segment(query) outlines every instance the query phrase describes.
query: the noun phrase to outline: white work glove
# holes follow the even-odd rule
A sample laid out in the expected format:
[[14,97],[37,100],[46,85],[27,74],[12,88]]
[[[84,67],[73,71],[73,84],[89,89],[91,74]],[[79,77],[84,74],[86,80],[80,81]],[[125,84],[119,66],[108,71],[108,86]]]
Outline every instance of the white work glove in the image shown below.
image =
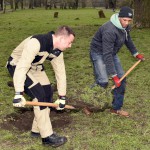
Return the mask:
[[24,97],[23,96],[23,92],[16,92],[13,100],[13,106],[16,107],[24,107],[24,106],[26,103],[26,101]]
[[66,97],[64,96],[59,96],[59,99],[58,99],[53,103],[58,104],[58,107],[55,109],[59,110],[63,110],[65,107],[66,101]]

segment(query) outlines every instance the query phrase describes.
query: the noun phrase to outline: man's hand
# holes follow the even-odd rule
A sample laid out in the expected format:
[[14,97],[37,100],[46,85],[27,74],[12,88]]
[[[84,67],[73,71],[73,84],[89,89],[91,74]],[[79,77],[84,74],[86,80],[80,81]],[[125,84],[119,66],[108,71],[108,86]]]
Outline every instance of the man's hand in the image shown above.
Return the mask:
[[64,96],[59,96],[59,99],[58,99],[53,103],[58,104],[58,107],[55,109],[59,110],[63,110],[65,107],[66,101],[66,97]]
[[143,55],[141,54],[137,54],[135,57],[139,60],[144,61],[145,59]]
[[112,78],[114,82],[116,87],[120,87],[121,83],[120,80],[117,75],[113,76]]
[[16,107],[24,107],[24,106],[26,103],[26,101],[24,97],[23,96],[23,92],[16,92],[13,100],[13,106]]

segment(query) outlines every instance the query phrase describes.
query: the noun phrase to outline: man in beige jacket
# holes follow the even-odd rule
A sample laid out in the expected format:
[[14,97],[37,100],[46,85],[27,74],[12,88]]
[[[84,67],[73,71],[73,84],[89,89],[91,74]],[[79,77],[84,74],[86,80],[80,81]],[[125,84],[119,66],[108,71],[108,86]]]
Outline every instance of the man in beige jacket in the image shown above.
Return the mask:
[[[74,42],[75,35],[71,28],[67,26],[60,26],[55,33],[52,31],[46,34],[34,35],[27,38],[18,45],[13,51],[11,55],[8,60],[7,67],[10,74],[13,78],[14,85],[15,89],[15,95],[13,101],[13,107],[24,107],[26,101],[23,95],[24,92],[34,100],[32,101],[47,102],[52,102],[53,91],[51,87],[50,82],[44,70],[43,64],[46,59],[49,60],[53,68],[56,77],[58,93],[59,97],[56,101],[58,105],[58,110],[64,109],[66,101],[66,74],[64,61],[63,56],[63,51],[66,49],[71,47],[73,40]],[[41,136],[43,145],[49,145],[55,147],[59,146],[63,144],[67,141],[67,138],[63,136],[63,137],[59,136],[53,132],[50,117],[49,118],[50,108],[48,107],[44,107],[34,106],[34,118],[32,126],[31,135],[34,136]]]

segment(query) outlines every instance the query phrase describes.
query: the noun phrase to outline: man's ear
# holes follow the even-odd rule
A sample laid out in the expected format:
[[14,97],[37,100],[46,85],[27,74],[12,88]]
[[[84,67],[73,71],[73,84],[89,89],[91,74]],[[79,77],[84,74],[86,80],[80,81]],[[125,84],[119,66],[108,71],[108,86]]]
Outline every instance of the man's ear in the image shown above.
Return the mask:
[[63,36],[59,36],[58,39],[60,42],[64,37]]

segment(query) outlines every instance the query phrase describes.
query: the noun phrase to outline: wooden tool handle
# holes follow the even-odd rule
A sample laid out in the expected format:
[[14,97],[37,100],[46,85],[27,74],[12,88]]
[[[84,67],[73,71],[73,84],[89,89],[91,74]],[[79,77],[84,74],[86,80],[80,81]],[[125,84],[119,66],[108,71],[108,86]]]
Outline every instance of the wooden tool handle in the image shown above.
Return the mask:
[[[40,102],[30,101],[26,101],[26,104],[24,105],[35,106],[44,106],[57,108],[58,106],[59,105],[54,103]],[[76,108],[70,105],[65,105],[65,108],[70,109],[74,109]]]
[[[124,74],[124,77],[123,75],[121,79],[120,77],[120,82],[133,70],[141,61],[142,60],[138,60],[128,71]],[[114,86],[116,85],[112,86],[112,90],[116,87]]]

